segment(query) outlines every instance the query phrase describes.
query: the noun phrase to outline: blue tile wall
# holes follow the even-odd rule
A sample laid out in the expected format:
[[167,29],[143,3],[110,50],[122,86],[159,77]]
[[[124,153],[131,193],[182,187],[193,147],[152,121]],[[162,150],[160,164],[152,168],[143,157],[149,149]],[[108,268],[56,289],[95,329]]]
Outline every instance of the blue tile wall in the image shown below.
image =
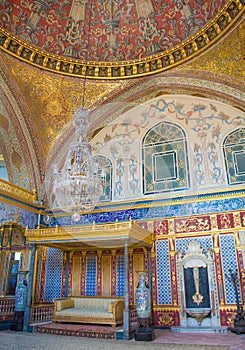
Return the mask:
[[[220,239],[221,253],[222,261],[224,276],[225,294],[226,296],[226,303],[231,304],[235,304],[236,300],[234,286],[230,280],[229,269],[230,269],[234,272],[237,268],[237,263],[235,246],[233,234],[222,234],[224,235],[220,235]],[[239,302],[240,300],[240,288],[238,288]]]
[[157,279],[158,299],[158,304],[172,304],[171,291],[170,267],[168,248],[168,240],[160,240],[156,242],[156,252],[157,274]]
[[96,290],[97,272],[97,257],[95,256],[89,256],[87,257],[86,266],[86,296],[96,296]]
[[48,248],[47,256],[46,275],[46,279],[44,295],[44,301],[48,302],[52,302],[54,298],[59,298],[61,295],[62,272],[62,251],[57,249],[52,248]]
[[117,296],[123,296],[124,294],[124,256],[122,255],[118,255],[117,258],[117,287],[116,285],[117,291],[116,290]]
[[[160,205],[155,207],[151,206],[153,201],[145,201],[140,204],[146,207],[138,208],[131,208],[126,210],[120,209],[120,205],[117,206],[118,210],[109,211],[112,208],[106,208],[98,213],[86,214],[82,215],[80,221],[76,222],[76,225],[87,225],[96,222],[96,224],[108,223],[117,221],[129,221],[130,219],[135,220],[146,220],[161,218],[165,217],[166,218],[180,216],[184,216],[188,213],[189,216],[194,215],[202,215],[202,214],[223,212],[233,210],[243,210],[245,207],[244,193],[241,198],[233,198],[221,200],[210,200],[184,204]],[[61,226],[75,225],[70,216],[56,217],[52,219],[50,226],[55,227],[56,225]],[[200,199],[204,198],[200,194]],[[157,205],[157,201],[153,202]]]
[[186,251],[189,243],[194,240],[200,242],[201,244],[201,248],[205,250],[209,248],[212,248],[212,239],[209,235],[209,237],[200,237],[190,238],[176,239],[176,251]]

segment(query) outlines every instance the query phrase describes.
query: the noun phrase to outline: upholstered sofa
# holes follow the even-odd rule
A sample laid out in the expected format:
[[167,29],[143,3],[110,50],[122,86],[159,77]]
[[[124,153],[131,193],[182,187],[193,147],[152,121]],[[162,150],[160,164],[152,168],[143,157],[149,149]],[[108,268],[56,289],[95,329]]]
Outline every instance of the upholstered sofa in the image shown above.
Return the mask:
[[123,319],[124,299],[117,297],[70,297],[66,298],[54,298],[54,305],[53,322],[64,322],[85,323],[108,324],[115,326],[123,324]]

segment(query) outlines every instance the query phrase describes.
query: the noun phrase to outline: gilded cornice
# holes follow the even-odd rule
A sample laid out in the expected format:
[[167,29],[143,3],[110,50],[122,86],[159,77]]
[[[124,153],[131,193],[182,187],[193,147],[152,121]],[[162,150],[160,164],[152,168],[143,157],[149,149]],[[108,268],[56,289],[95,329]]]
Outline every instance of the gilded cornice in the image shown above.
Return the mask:
[[26,228],[25,235],[28,243],[51,244],[53,246],[57,244],[57,247],[67,250],[70,246],[71,250],[78,245],[108,247],[124,247],[125,241],[129,246],[134,245],[139,243],[147,248],[151,248],[152,244],[152,235],[149,231],[138,225],[135,221],[130,220],[127,222],[119,222],[103,224],[96,224],[95,222],[91,225],[58,227],[52,228],[40,228],[29,230],[31,229]]
[[37,203],[37,191],[35,190],[32,192],[1,179],[0,180],[0,202],[16,207],[26,210],[33,213],[38,213],[40,209],[38,204]]
[[0,45],[1,49],[16,57],[37,67],[53,72],[71,76],[82,77],[86,76],[91,79],[119,79],[141,77],[161,72],[167,70],[185,62],[196,56],[211,46],[227,32],[241,16],[244,12],[245,6],[243,0],[230,0],[225,5],[219,14],[200,31],[181,44],[167,51],[138,60],[118,62],[88,62],[71,59],[50,54],[30,45],[19,39],[2,28],[0,28]]
[[185,67],[214,72],[237,78],[243,79],[245,75],[245,59],[244,55],[245,45],[245,20],[243,20],[229,35],[217,44],[217,45],[207,52],[205,52],[200,56],[185,65]]
[[34,204],[34,200],[35,202],[37,199],[37,191],[35,190],[32,192],[15,185],[6,181],[2,179],[0,179],[0,194],[3,195],[11,197],[11,198],[24,201],[25,203]]

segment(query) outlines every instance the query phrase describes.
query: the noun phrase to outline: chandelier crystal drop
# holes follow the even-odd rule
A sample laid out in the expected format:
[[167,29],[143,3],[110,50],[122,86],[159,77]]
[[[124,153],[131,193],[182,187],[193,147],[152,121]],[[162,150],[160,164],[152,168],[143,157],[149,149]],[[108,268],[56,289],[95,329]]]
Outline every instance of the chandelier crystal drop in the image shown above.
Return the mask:
[[89,125],[89,111],[84,107],[76,108],[73,121],[73,125],[78,136],[78,142],[72,143],[70,144],[66,159],[63,168],[60,170],[55,169],[54,174],[54,181],[53,192],[57,206],[66,212],[73,213],[72,218],[75,221],[79,221],[80,217],[80,212],[85,212],[93,210],[97,203],[103,191],[103,182],[102,175],[96,163],[92,157],[92,149],[87,136]]

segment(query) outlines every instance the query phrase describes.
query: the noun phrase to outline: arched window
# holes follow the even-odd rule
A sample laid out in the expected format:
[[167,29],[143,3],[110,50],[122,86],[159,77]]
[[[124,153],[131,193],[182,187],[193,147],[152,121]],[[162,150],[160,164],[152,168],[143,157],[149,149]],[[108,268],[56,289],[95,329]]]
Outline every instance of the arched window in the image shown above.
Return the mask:
[[144,137],[142,145],[143,157],[143,194],[150,194],[159,193],[172,190],[182,190],[188,188],[189,185],[187,152],[186,137],[184,131],[177,125],[167,122],[161,122],[149,130]]
[[225,139],[223,145],[224,157],[225,161],[228,184],[239,184],[245,182],[245,128],[239,128],[228,135]]
[[99,202],[107,201],[111,201],[112,197],[112,166],[111,161],[107,158],[103,156],[97,156],[93,157],[94,162],[97,164],[98,168],[98,174],[102,176],[103,182],[103,192],[101,196],[100,197]]

